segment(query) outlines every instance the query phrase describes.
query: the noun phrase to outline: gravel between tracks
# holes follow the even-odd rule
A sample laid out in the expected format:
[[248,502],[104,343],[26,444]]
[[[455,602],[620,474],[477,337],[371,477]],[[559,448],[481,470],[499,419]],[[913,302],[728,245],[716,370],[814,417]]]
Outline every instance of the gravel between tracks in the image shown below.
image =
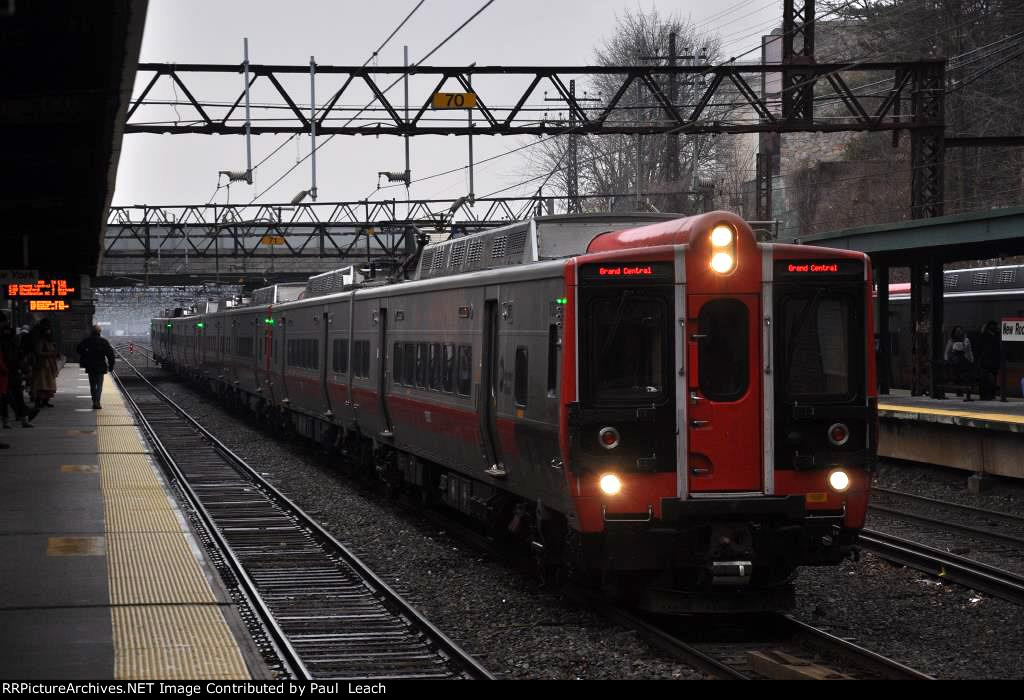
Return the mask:
[[[429,522],[359,488],[326,467],[313,450],[299,444],[269,439],[253,425],[229,414],[204,397],[172,380],[159,385],[190,413],[349,546],[456,641],[476,656],[492,671],[509,678],[662,678],[695,679],[704,675],[653,650],[632,631],[613,624],[551,592],[538,591],[530,578],[456,541]],[[797,582],[797,617],[932,675],[950,678],[1024,678],[1024,609],[959,587],[940,584],[912,570],[894,567],[867,553],[859,562],[802,571]]]
[[507,678],[575,679],[640,678],[689,679],[706,677],[702,673],[658,653],[637,637],[636,633],[608,622],[595,613],[579,608],[556,593],[537,590],[534,580],[452,539],[427,520],[403,510],[331,471],[311,448],[295,443],[269,439],[255,428],[177,382],[165,381],[157,385],[207,428],[342,541],[460,645],[478,657],[489,670]]

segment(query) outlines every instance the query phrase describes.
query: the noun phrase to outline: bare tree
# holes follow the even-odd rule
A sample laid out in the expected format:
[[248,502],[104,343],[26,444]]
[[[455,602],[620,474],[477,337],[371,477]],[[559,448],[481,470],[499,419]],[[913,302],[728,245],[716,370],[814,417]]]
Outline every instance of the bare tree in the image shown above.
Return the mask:
[[[718,141],[711,135],[675,135],[667,133],[655,135],[560,136],[546,141],[534,152],[532,167],[537,174],[550,173],[546,191],[566,195],[572,191],[570,180],[575,169],[580,194],[608,193],[629,194],[613,204],[617,210],[654,209],[661,211],[693,211],[697,198],[687,194],[698,189],[699,180],[713,173]],[[597,64],[607,66],[644,64],[663,65],[669,63],[671,35],[675,35],[675,65],[713,63],[719,56],[718,37],[699,32],[692,23],[675,14],[665,17],[656,11],[627,10],[618,20],[613,34],[594,51]],[[667,116],[647,87],[635,82],[609,117],[608,123],[664,124],[669,131]],[[692,106],[706,87],[704,76],[669,78],[661,75],[658,87],[667,96],[675,95],[675,105]],[[605,108],[622,83],[623,75],[602,75],[585,87],[588,100],[580,105],[589,112]],[[708,107],[705,118],[714,119],[717,113],[714,107]],[[578,168],[572,168],[574,138]],[[551,115],[567,126],[561,115]]]
[[[818,61],[909,61],[942,57],[948,62],[945,102],[947,135],[1020,135],[1024,117],[1024,87],[1016,78],[1024,63],[1024,3],[1016,0],[818,0],[817,17],[826,19],[818,23]],[[955,148],[946,151],[944,210],[948,213],[1019,204],[1024,200],[1024,152],[1019,148]],[[876,162],[907,169],[905,143],[894,149],[883,139],[862,135],[849,139],[846,160]],[[909,200],[904,208],[890,207],[865,210],[855,224],[894,220],[909,217]],[[892,193],[891,181],[882,173],[871,181],[881,199]],[[868,93],[882,89],[869,83],[860,89]]]

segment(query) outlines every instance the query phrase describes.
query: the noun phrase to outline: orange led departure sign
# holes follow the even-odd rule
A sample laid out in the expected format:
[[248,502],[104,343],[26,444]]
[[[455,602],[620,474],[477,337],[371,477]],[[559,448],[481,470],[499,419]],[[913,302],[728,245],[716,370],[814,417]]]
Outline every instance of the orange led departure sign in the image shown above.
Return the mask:
[[50,312],[63,311],[70,310],[71,304],[63,300],[37,299],[31,299],[29,302],[29,311]]
[[24,282],[10,283],[4,286],[7,298],[14,300],[22,299],[29,301],[29,311],[48,312],[66,311],[71,309],[70,299],[78,297],[78,289],[70,284],[67,279],[50,279],[48,280],[39,280],[30,283]]

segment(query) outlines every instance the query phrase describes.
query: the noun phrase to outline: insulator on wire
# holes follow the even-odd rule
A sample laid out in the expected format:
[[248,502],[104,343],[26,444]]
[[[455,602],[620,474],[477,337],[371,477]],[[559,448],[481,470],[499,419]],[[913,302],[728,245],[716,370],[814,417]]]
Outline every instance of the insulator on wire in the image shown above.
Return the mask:
[[233,171],[221,170],[220,174],[227,176],[229,182],[237,182],[242,181],[249,182],[250,175],[248,171]]

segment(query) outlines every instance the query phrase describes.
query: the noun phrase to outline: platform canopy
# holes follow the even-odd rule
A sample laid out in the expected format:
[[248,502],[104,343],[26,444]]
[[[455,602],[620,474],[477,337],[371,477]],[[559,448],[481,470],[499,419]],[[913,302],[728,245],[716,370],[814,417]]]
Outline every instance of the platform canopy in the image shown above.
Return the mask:
[[0,63],[3,75],[0,117],[0,246],[3,268],[27,268],[53,274],[94,274],[105,228],[106,211],[113,193],[126,111],[136,73],[147,7],[147,0],[105,0],[101,2],[68,2],[64,0],[18,0],[0,3]]
[[927,259],[937,259],[943,262],[997,258],[1015,255],[1024,255],[1024,207],[998,209],[839,230],[802,237],[800,243],[861,251],[870,255],[874,263],[892,266],[908,265]]

